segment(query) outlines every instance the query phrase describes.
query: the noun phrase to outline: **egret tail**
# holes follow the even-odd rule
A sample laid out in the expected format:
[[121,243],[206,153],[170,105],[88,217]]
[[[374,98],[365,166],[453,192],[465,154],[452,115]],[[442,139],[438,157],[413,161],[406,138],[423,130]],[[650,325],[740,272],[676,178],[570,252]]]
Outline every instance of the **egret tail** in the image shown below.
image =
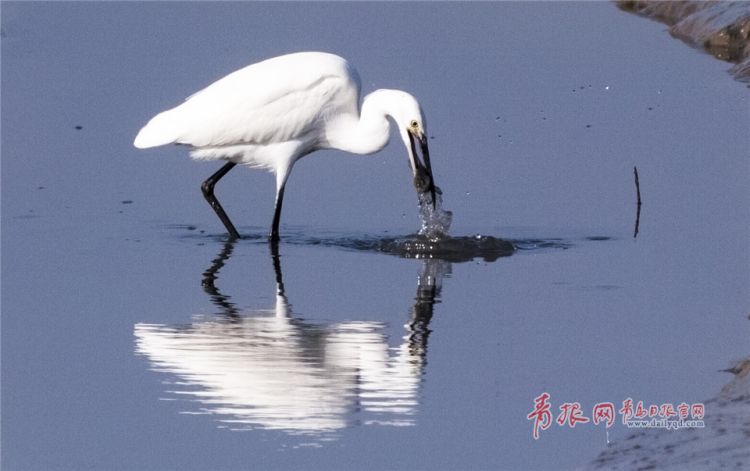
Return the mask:
[[155,147],[176,142],[181,136],[181,129],[175,122],[174,117],[169,110],[159,114],[149,121],[139,132],[134,141],[134,146],[141,149]]

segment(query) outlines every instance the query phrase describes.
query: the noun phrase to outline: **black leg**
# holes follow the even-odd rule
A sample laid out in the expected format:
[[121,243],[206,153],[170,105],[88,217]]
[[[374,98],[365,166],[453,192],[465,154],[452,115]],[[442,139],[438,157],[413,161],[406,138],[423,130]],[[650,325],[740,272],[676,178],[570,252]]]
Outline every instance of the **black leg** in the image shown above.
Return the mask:
[[275,274],[276,276],[277,294],[285,297],[283,279],[280,260],[279,250],[279,246],[278,241],[270,241],[269,245],[271,253]]
[[282,184],[277,193],[273,220],[271,233],[269,235],[269,241],[273,242],[277,242],[280,240],[279,233],[279,228],[281,212],[282,208],[285,185],[286,184]]
[[214,186],[224,175],[237,164],[233,162],[229,162],[203,182],[201,186],[202,191],[205,198],[214,210],[226,228],[229,233],[231,239],[239,239],[240,235],[225,212],[217,199],[214,195]]

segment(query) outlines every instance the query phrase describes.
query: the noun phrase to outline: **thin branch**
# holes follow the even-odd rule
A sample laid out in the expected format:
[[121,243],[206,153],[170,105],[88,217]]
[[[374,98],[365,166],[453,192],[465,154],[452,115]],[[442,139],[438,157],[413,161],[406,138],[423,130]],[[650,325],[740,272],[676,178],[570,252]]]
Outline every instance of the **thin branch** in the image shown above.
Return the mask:
[[641,197],[639,181],[639,176],[637,166],[634,166],[634,175],[637,197],[637,210],[633,237],[636,238],[639,232],[639,227],[641,207],[642,204]]

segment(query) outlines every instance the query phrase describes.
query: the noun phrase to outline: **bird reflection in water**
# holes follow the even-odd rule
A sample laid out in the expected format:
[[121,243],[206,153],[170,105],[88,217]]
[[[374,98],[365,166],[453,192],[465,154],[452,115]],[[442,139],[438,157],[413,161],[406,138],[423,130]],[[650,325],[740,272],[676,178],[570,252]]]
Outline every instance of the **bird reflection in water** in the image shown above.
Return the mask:
[[221,315],[196,319],[191,324],[174,326],[140,323],[135,325],[136,352],[147,357],[153,370],[176,376],[170,395],[190,400],[195,405],[185,413],[214,415],[223,427],[233,430],[266,429],[283,431],[291,434],[330,435],[354,423],[406,426],[414,425],[420,384],[426,362],[429,323],[440,294],[442,277],[450,272],[451,263],[436,259],[423,260],[414,304],[410,311],[405,335],[397,347],[389,347],[384,323],[369,321],[354,321],[331,323],[308,321],[294,316],[285,293],[277,247],[271,243],[271,257],[276,277],[276,302],[273,309],[242,312],[216,286],[218,272],[231,256],[235,243],[229,241],[203,276],[203,287]]

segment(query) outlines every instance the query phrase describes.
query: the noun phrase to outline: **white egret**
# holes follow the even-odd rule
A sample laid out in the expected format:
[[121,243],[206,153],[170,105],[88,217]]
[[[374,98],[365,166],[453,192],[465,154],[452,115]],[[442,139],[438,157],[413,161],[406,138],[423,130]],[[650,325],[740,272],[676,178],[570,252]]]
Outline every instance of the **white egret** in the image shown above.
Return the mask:
[[[319,149],[336,149],[358,154],[371,154],[384,148],[388,142],[390,132],[389,117],[394,121],[406,147],[417,190],[421,193],[429,193],[435,205],[435,192],[428,150],[425,118],[418,102],[413,96],[403,91],[384,89],[376,90],[365,97],[360,108],[359,103],[361,83],[357,72],[345,59],[332,54],[317,52],[303,52],[280,56],[247,66],[224,77],[186,99],[185,103],[157,115],[142,128],[134,140],[135,148],[148,148],[174,143],[192,146],[191,157],[201,160],[224,160],[229,162],[202,183],[203,194],[223,223],[232,238],[240,238],[239,234],[214,195],[214,185],[237,164],[268,169],[276,174],[275,212],[269,239],[278,242],[280,216],[286,182],[295,163],[300,158]],[[420,146],[422,161],[418,157],[416,141]]]

